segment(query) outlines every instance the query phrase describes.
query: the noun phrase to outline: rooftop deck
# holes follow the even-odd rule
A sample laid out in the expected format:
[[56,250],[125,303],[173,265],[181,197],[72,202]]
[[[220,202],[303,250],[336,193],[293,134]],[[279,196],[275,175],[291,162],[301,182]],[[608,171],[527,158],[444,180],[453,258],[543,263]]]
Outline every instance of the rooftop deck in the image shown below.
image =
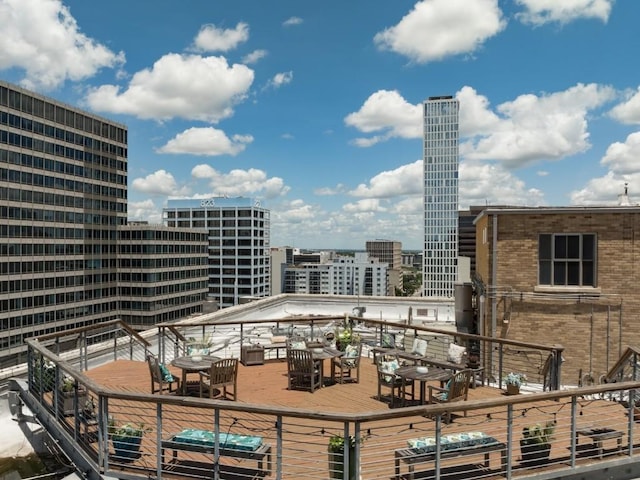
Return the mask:
[[[88,393],[98,399],[99,413],[97,425],[83,421],[80,405],[86,400],[80,389],[73,414],[57,415],[57,419],[76,446],[94,462],[100,472],[121,478],[269,478],[296,479],[342,478],[328,459],[327,446],[331,435],[354,435],[358,440],[353,451],[345,451],[346,460],[357,465],[361,478],[367,480],[411,478],[410,467],[415,468],[415,478],[467,479],[472,478],[558,478],[578,474],[593,478],[631,478],[638,473],[636,449],[640,442],[640,430],[635,426],[633,410],[624,400],[632,389],[640,389],[639,381],[587,388],[507,396],[495,383],[469,389],[469,400],[445,406],[433,405],[389,408],[388,398],[377,399],[377,374],[371,358],[362,358],[360,383],[330,384],[313,393],[287,389],[287,365],[285,360],[267,360],[264,365],[238,366],[238,402],[174,395],[151,395],[149,367],[133,344],[121,345],[113,360],[80,373],[73,372],[69,364],[59,363],[59,369],[73,375]],[[167,451],[163,462],[163,441],[187,428],[261,437],[268,455],[231,455],[219,445],[205,452],[180,451],[174,460]],[[143,423],[148,430],[142,440],[141,453],[128,460],[116,457],[106,417],[114,417],[118,425],[127,422]],[[523,427],[552,421],[555,427],[549,461],[532,462],[523,457],[519,443]],[[438,439],[433,456],[423,449],[406,458],[409,440],[423,437]],[[475,449],[466,439],[474,431],[496,439],[495,448]],[[41,404],[55,415],[59,394],[49,392],[42,395]],[[452,413],[452,423],[444,423],[445,413]],[[456,438],[462,439],[460,444],[442,443]],[[325,360],[325,377],[329,371],[329,360]],[[612,475],[617,468],[627,474]],[[179,377],[181,371],[172,368],[173,373]]]

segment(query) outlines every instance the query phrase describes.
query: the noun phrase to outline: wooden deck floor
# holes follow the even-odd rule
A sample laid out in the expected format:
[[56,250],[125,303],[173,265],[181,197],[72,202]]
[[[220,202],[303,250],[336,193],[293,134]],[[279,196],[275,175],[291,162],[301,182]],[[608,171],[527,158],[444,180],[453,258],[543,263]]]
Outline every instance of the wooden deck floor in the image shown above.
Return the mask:
[[[377,373],[371,359],[363,358],[361,362],[360,383],[330,384],[313,393],[287,389],[287,365],[285,360],[267,360],[264,365],[238,366],[238,403],[252,404],[276,407],[309,409],[316,412],[351,413],[381,412],[389,410],[388,398],[377,400]],[[362,478],[389,479],[402,478],[394,475],[393,462],[394,449],[406,447],[406,440],[413,437],[434,434],[435,422],[429,418],[417,416],[378,422],[373,426],[375,440],[367,441],[361,453]],[[318,423],[301,421],[287,425],[288,431],[283,440],[283,462],[291,462],[285,466],[288,474],[282,478],[327,478],[326,435],[318,435]],[[147,362],[119,360],[85,372],[95,382],[111,389],[128,392],[151,393],[151,387]],[[470,413],[468,417],[458,416],[452,425],[446,425],[446,433],[483,430],[505,442],[507,425],[504,408]],[[565,430],[570,423],[570,409],[568,404],[547,401],[525,405],[525,409],[517,411],[513,427],[515,438],[519,438],[522,426],[553,417]],[[607,423],[624,431],[624,411],[618,403],[590,401],[581,406],[585,414],[582,418]],[[211,415],[207,418],[195,410],[173,405],[164,415],[162,424],[171,428],[206,428],[201,425],[211,425]],[[560,440],[554,443],[551,456],[557,459],[556,465],[568,465],[567,446],[571,444],[568,432],[558,429],[556,436]],[[504,398],[504,391],[488,386],[479,386],[469,390],[469,400]],[[465,469],[476,468],[466,456],[460,461],[448,461],[447,465],[454,472],[450,478],[476,478]],[[263,421],[265,438],[275,447],[277,440],[273,426],[273,418],[256,418],[246,418],[246,423],[258,424]],[[500,462],[499,453],[491,454],[493,471],[479,470],[479,478],[504,478],[497,467]],[[519,449],[516,441],[510,452],[517,477]],[[143,406],[149,419],[155,420],[155,412],[152,403]],[[149,452],[155,452],[154,440],[144,438]],[[150,460],[139,466],[153,470],[154,461]],[[318,458],[322,459],[324,474],[319,474],[317,468]],[[325,360],[325,377],[329,376],[330,360]],[[136,409],[128,412],[130,419],[136,419]],[[179,377],[181,372],[171,366],[172,373]],[[464,468],[459,475],[455,474],[455,468]],[[388,395],[388,389],[382,392]]]

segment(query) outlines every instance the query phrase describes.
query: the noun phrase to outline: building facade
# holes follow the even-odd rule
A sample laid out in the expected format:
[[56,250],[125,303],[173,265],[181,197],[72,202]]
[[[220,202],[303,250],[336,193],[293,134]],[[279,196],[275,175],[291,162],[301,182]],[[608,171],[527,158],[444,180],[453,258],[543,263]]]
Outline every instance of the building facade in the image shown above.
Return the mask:
[[387,296],[388,282],[387,264],[379,262],[375,259],[369,258],[366,252],[355,252],[354,256],[339,256],[325,263],[302,263],[286,267],[284,271],[284,293],[297,293],[347,295],[378,296]]
[[366,251],[370,258],[375,258],[379,261],[388,265],[388,276],[389,278],[387,295],[392,296],[396,295],[396,289],[403,291],[402,258],[402,243],[398,241],[387,240],[377,239],[379,240],[366,241]]
[[172,227],[207,229],[209,237],[209,266],[208,295],[222,308],[239,304],[239,297],[263,297],[271,294],[270,252],[270,212],[254,199],[240,197],[234,198],[214,197],[201,200],[189,199],[169,200],[163,214],[165,224]]
[[454,287],[457,279],[458,235],[458,187],[459,141],[458,134],[459,102],[451,96],[429,97],[424,104],[424,150],[423,154],[424,174],[424,242],[423,265],[423,296],[450,298],[454,297]]
[[208,291],[208,234],[206,230],[197,230],[189,228],[171,228],[160,225],[149,225],[145,223],[131,223],[120,228],[118,232],[118,288],[121,305],[121,319],[137,330],[142,330],[161,322],[171,321],[201,313]]
[[640,344],[640,325],[636,320],[640,314],[640,298],[637,293],[640,272],[637,268],[640,248],[635,240],[640,229],[640,207],[636,206],[604,207],[511,208],[505,207],[488,207],[476,218],[477,272],[480,279],[484,306],[480,316],[481,334],[525,341],[535,337],[538,343],[564,345],[562,375],[566,383],[577,383],[588,374],[596,380],[614,366],[624,348]]
[[117,272],[117,228],[127,222],[127,130],[124,126],[4,82],[0,82],[0,250],[0,355],[13,363],[24,350],[23,341],[28,337],[97,323],[119,317]]

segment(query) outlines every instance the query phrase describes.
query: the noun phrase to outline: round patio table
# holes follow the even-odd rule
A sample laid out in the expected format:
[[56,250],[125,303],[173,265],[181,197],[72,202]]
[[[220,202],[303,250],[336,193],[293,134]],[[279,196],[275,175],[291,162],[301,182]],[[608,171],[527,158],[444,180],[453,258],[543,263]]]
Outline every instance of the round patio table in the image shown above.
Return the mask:
[[427,372],[419,372],[418,370],[419,366],[414,365],[410,366],[399,367],[394,373],[403,379],[403,385],[406,380],[420,381],[420,401],[422,405],[426,403],[425,395],[426,391],[425,384],[429,381],[438,381],[442,382],[447,380],[452,376],[450,371],[436,367],[428,367]]
[[188,390],[187,375],[190,373],[197,373],[208,370],[211,367],[212,363],[220,359],[220,357],[212,356],[182,356],[174,359],[171,363],[172,366],[181,369],[182,373],[181,378],[181,395],[188,395]]

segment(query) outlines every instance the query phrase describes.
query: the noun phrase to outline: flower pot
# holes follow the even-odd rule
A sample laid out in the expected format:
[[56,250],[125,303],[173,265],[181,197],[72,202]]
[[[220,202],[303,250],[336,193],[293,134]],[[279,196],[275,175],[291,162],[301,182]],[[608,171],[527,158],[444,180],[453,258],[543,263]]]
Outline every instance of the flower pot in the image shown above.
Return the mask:
[[[76,414],[76,409],[74,405],[75,391],[65,391],[59,390],[59,410],[62,415],[67,416]],[[82,409],[86,402],[88,397],[86,389],[80,388],[78,391],[77,410],[82,410]]]
[[522,464],[530,466],[544,464],[548,462],[550,455],[550,451],[551,445],[547,443],[528,443],[524,440],[520,440],[521,456],[521,460]]
[[515,395],[519,394],[520,390],[520,387],[516,385],[512,384],[507,384],[506,387],[507,391],[507,395]]
[[124,436],[122,437],[114,437],[112,441],[115,459],[120,461],[133,459],[138,457],[142,438],[137,436]]
[[[329,474],[331,479],[344,479],[344,450],[336,451],[329,448],[328,452],[329,460]],[[355,445],[349,446],[349,480],[357,480],[356,464],[355,459],[356,452]]]

